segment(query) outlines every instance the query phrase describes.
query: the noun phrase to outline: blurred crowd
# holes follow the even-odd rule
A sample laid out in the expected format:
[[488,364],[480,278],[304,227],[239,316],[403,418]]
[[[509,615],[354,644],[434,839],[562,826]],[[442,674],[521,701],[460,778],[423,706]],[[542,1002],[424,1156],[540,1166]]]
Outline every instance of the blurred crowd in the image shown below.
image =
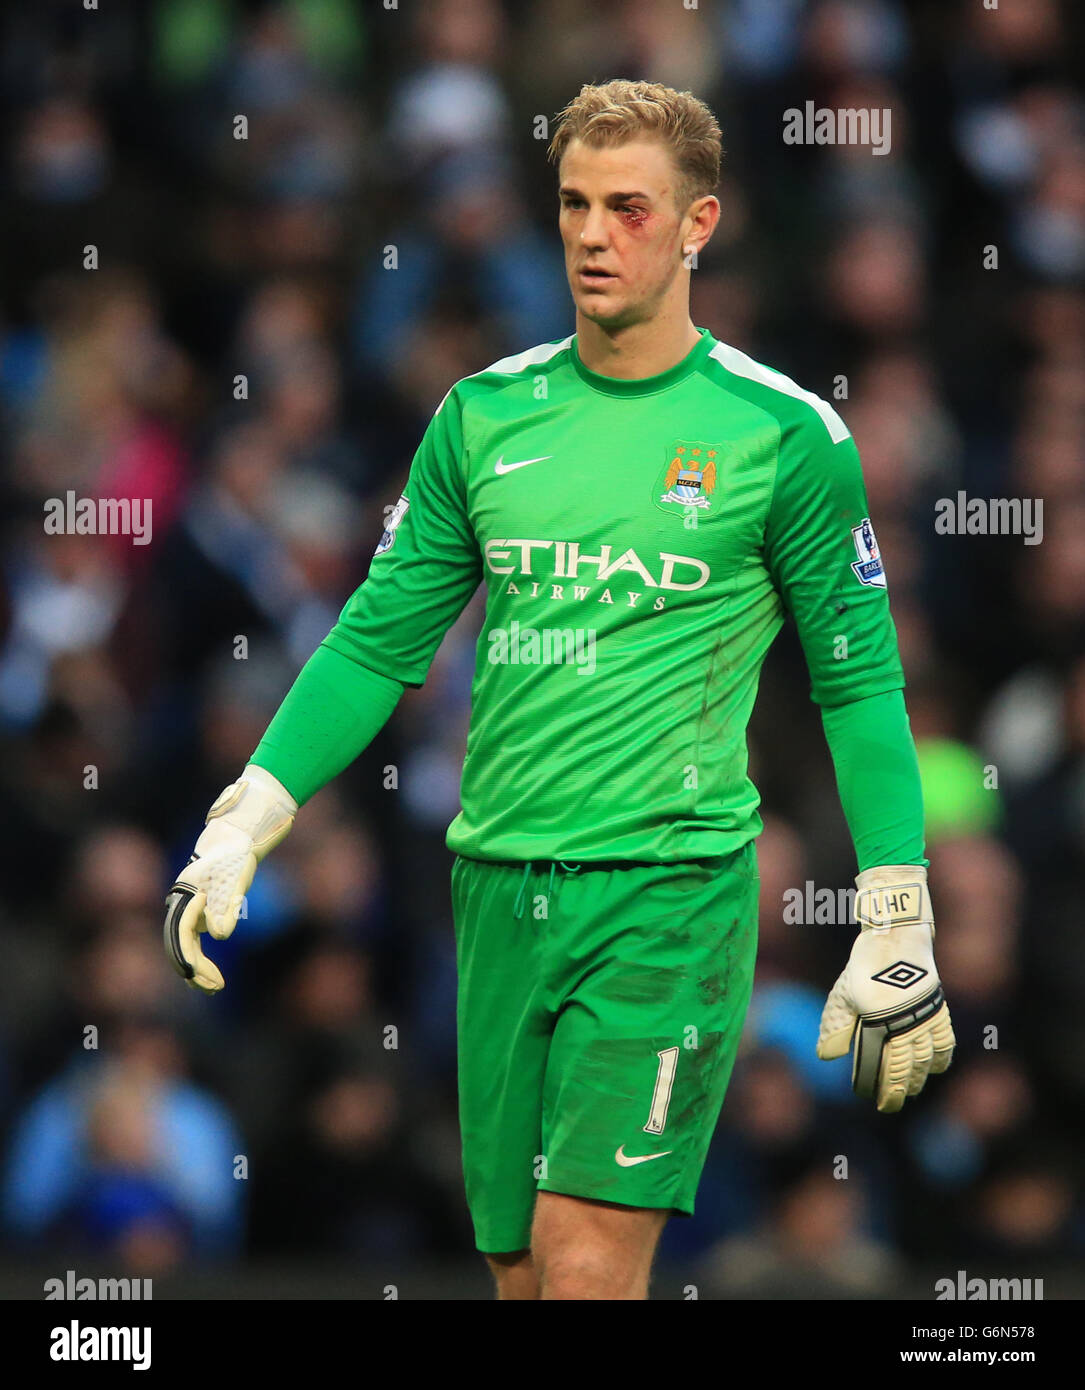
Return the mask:
[[[0,793],[6,810],[0,844],[0,1252],[76,1251],[159,1276],[204,1261],[437,1259],[473,1249],[459,1166],[455,1081],[454,960],[444,830],[455,813],[480,606],[477,596],[445,640],[425,688],[409,692],[371,749],[306,807],[288,841],[261,867],[234,938],[212,949],[228,988],[209,1002],[168,972],[161,946],[162,899],[221,787],[237,776],[287,687],[359,582],[432,410],[453,382],[505,354],[572,331],[544,125],[584,81],[647,76],[704,96],[724,127],[723,221],[694,274],[694,321],[835,402],[857,438],[887,569],[924,781],[938,958],[960,1045],[953,1068],[891,1120],[851,1096],[848,1065],[815,1060],[818,1015],[854,928],[784,920],[788,888],[849,886],[856,868],[797,640],[786,630],[769,658],[751,731],[752,773],[763,795],[761,950],[746,1035],[693,1218],[669,1223],[661,1257],[715,1295],[822,1290],[892,1296],[918,1267],[1040,1277],[1085,1255],[1081,1140],[1085,1116],[1085,104],[1073,78],[1082,18],[1057,1],[723,0],[693,8],[650,0],[428,0],[392,8],[333,0],[166,0],[94,11],[43,0],[1,18],[5,275],[0,311]],[[819,106],[891,108],[892,148],[785,145],[782,113],[812,98]],[[1043,541],[936,533],[935,503],[958,494],[1043,499]],[[75,496],[151,499],[154,538],[45,534],[43,502]]]

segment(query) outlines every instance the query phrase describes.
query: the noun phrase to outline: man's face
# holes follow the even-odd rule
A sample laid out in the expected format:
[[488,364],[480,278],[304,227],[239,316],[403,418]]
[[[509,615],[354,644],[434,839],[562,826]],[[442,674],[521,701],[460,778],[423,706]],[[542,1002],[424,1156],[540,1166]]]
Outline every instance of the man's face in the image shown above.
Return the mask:
[[567,275],[578,312],[602,326],[616,328],[651,319],[682,266],[683,219],[675,197],[679,176],[670,151],[660,140],[635,139],[613,147],[592,148],[575,139],[568,147],[560,163],[559,189],[560,205],[559,225],[564,245]]

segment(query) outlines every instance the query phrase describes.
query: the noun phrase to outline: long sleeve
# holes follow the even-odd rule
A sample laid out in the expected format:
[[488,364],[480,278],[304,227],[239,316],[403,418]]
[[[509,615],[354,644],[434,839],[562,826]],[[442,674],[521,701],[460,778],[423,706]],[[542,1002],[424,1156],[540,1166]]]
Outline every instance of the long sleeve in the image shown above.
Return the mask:
[[810,673],[812,700],[823,706],[842,704],[904,686],[894,625],[891,618],[886,577],[870,517],[858,452],[849,433],[835,440],[813,411],[786,427],[780,442],[777,476],[766,526],[765,559],[786,608],[795,620]]
[[440,642],[482,581],[482,558],[468,514],[464,482],[463,438],[458,390],[454,387],[435,413],[414,458],[405,490],[388,519],[367,578],[347,603],[324,644],[377,672],[408,685],[421,686]]
[[481,580],[481,557],[467,513],[463,479],[463,442],[458,395],[454,387],[435,412],[415,455],[404,493],[389,515],[366,578],[345,605],[335,625],[299,674],[250,760],[274,775],[300,805],[359,756],[387,720],[407,685],[421,686],[443,636],[465,607]]
[[322,643],[302,669],[249,761],[273,774],[301,805],[354,761],[387,722],[405,688],[402,683],[372,671]]
[[855,848],[859,871],[883,865],[912,864],[927,866],[924,854],[924,813],[919,767],[902,691],[894,690],[839,706],[822,708],[822,721],[833,762],[841,803]]
[[922,795],[918,764],[903,697],[904,678],[890,609],[886,575],[870,516],[858,452],[846,426],[834,415],[831,428],[813,411],[786,427],[781,438],[777,476],[766,529],[765,557],[785,606],[795,620],[811,678],[811,697],[821,708],[823,725],[834,763],[838,789],[861,870],[886,864],[925,864]]

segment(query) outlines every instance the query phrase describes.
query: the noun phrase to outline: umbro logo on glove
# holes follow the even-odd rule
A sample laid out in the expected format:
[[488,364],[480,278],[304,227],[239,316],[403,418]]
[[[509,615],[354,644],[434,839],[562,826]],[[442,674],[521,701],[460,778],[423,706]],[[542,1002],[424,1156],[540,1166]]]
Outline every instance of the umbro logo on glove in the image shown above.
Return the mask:
[[956,1045],[951,1020],[933,957],[934,926],[925,868],[909,865],[878,867],[857,875],[856,914],[861,927],[846,967],[834,985],[823,1010],[816,1054],[825,1061],[853,1053],[852,1082],[855,1093],[874,1100],[883,1113],[899,1111],[907,1097],[919,1094],[929,1074],[947,1070]]

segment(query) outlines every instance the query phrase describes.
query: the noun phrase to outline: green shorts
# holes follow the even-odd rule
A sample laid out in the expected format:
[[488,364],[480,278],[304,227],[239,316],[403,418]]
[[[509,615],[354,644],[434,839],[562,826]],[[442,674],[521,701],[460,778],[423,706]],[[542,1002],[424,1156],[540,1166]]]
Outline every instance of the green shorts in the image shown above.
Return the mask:
[[670,1209],[689,1215],[734,1062],[752,988],[757,939],[758,878],[753,841],[728,857],[668,864],[491,863],[457,857],[451,874],[458,971],[457,1013],[459,1101],[466,1191],[479,1250],[494,1253],[528,1249],[536,1191],[544,1190],[638,1207]]

